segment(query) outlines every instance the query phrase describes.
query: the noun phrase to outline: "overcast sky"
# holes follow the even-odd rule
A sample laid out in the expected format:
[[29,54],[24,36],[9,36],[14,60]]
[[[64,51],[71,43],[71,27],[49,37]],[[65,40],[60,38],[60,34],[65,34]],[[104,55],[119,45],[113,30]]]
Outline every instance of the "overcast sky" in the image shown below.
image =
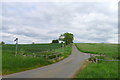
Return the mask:
[[59,35],[65,33],[65,32],[69,32],[74,34],[74,42],[83,42],[88,43],[86,42],[93,43],[99,43],[103,42],[112,43],[117,43],[118,39],[118,3],[114,2],[106,2],[108,3],[102,2],[20,2],[22,3],[18,2],[16,3],[14,2],[9,2],[5,3],[2,3],[2,14],[0,11],[0,17],[2,17],[2,40],[6,42],[7,43],[14,43],[15,36],[19,38],[19,43],[32,43],[33,41],[37,43],[47,43],[54,39],[58,39]]

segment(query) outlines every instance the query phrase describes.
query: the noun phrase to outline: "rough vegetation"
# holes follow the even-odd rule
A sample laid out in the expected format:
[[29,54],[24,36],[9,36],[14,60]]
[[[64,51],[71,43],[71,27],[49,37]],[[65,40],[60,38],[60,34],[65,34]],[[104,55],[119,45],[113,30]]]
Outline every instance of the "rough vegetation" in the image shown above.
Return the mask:
[[103,59],[101,60],[100,60],[96,63],[91,63],[83,70],[79,72],[76,76],[76,78],[117,78],[119,77],[118,70],[119,72],[118,67],[118,65],[120,61],[113,61],[115,60],[119,60],[118,51],[118,44],[110,44],[100,43],[102,44],[98,43],[77,43],[76,45],[78,49],[82,52],[88,53],[101,55],[101,54],[106,56],[98,56],[95,58],[99,59]]
[[[69,45],[65,47],[61,47],[61,44],[22,44],[18,45],[18,52],[17,56],[13,55],[15,54],[15,45],[9,44],[5,44],[4,46],[3,44],[2,51],[3,51],[2,54],[2,63],[3,61],[2,69],[3,67],[2,72],[3,76],[4,75],[13,73],[22,71],[31,69],[43,66],[48,65],[61,60],[70,55],[71,51],[72,50],[71,45]],[[43,57],[31,56],[26,56],[29,55],[33,54],[34,52],[34,55],[39,55],[37,54],[42,55],[40,54],[45,55],[56,53],[55,54],[61,53],[61,55],[57,56],[59,58],[49,58],[51,57],[47,58]]]

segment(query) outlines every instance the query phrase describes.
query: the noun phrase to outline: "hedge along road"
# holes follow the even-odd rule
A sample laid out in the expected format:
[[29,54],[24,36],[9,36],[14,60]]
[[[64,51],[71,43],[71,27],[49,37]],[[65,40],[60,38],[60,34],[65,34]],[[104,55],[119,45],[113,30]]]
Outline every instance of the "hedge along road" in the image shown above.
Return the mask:
[[75,74],[80,68],[80,67],[85,59],[89,58],[89,54],[82,53],[78,51],[75,45],[73,44],[72,48],[72,52],[70,56],[67,58],[61,61],[54,64],[53,64],[39,68],[26,71],[12,74],[4,76],[2,77],[5,78],[72,78]]

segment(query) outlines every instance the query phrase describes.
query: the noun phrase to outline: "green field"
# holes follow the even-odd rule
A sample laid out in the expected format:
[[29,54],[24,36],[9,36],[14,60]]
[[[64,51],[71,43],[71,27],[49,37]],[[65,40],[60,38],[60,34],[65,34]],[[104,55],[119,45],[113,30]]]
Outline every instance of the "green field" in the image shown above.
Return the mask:
[[[120,61],[99,61],[96,63],[92,63],[88,64],[86,68],[85,68],[76,75],[76,78],[116,78],[120,77],[118,75],[118,62]],[[105,56],[101,58],[103,59],[106,60],[119,60],[120,58],[120,56],[118,56],[118,44],[113,44],[97,43],[76,43],[77,48],[82,52],[96,54],[101,54],[105,55]],[[98,57],[97,57],[98,59],[102,57]]]
[[2,46],[0,44],[0,76],[2,73]]
[[[15,45],[10,44],[6,44],[2,46],[2,64],[3,62],[2,67],[2,74],[4,75],[13,73],[27,70],[43,66],[51,64],[60,60],[56,59],[54,59],[55,56],[54,55],[50,57],[46,58],[44,56],[42,57],[37,56],[42,54],[43,55],[57,54],[59,53],[58,57],[62,57],[62,59],[69,56],[71,52],[72,48],[71,49],[71,45],[69,45],[65,47],[61,48],[61,44],[19,44],[18,47],[18,54],[17,56],[13,56],[15,55]],[[32,56],[27,56],[28,55],[34,55],[32,54],[36,55],[36,57]],[[24,56],[25,54],[26,56]]]
[[[46,51],[50,51],[54,49],[60,48],[61,46],[61,44],[19,44],[18,47],[18,54],[25,54],[34,53],[38,53]],[[10,53],[15,54],[15,45],[13,44],[4,44],[6,45],[2,45],[3,54],[4,53],[8,53],[6,54]]]

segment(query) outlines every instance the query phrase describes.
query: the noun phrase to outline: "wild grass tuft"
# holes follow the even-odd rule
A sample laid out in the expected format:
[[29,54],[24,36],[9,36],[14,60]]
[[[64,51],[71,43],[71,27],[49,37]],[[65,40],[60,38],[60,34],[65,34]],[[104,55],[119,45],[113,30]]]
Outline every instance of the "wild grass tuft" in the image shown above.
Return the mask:
[[[96,63],[91,63],[83,70],[79,72],[76,76],[76,78],[116,78],[120,77],[118,73],[119,72],[118,65],[120,62],[118,61],[100,61]],[[99,55],[101,54],[106,56],[102,57],[104,56],[100,57],[96,57],[98,58],[107,60],[118,59],[116,60],[120,59],[120,56],[118,56],[118,44],[113,44],[97,43],[77,43],[76,45],[78,49],[82,52],[94,54],[99,54]]]

